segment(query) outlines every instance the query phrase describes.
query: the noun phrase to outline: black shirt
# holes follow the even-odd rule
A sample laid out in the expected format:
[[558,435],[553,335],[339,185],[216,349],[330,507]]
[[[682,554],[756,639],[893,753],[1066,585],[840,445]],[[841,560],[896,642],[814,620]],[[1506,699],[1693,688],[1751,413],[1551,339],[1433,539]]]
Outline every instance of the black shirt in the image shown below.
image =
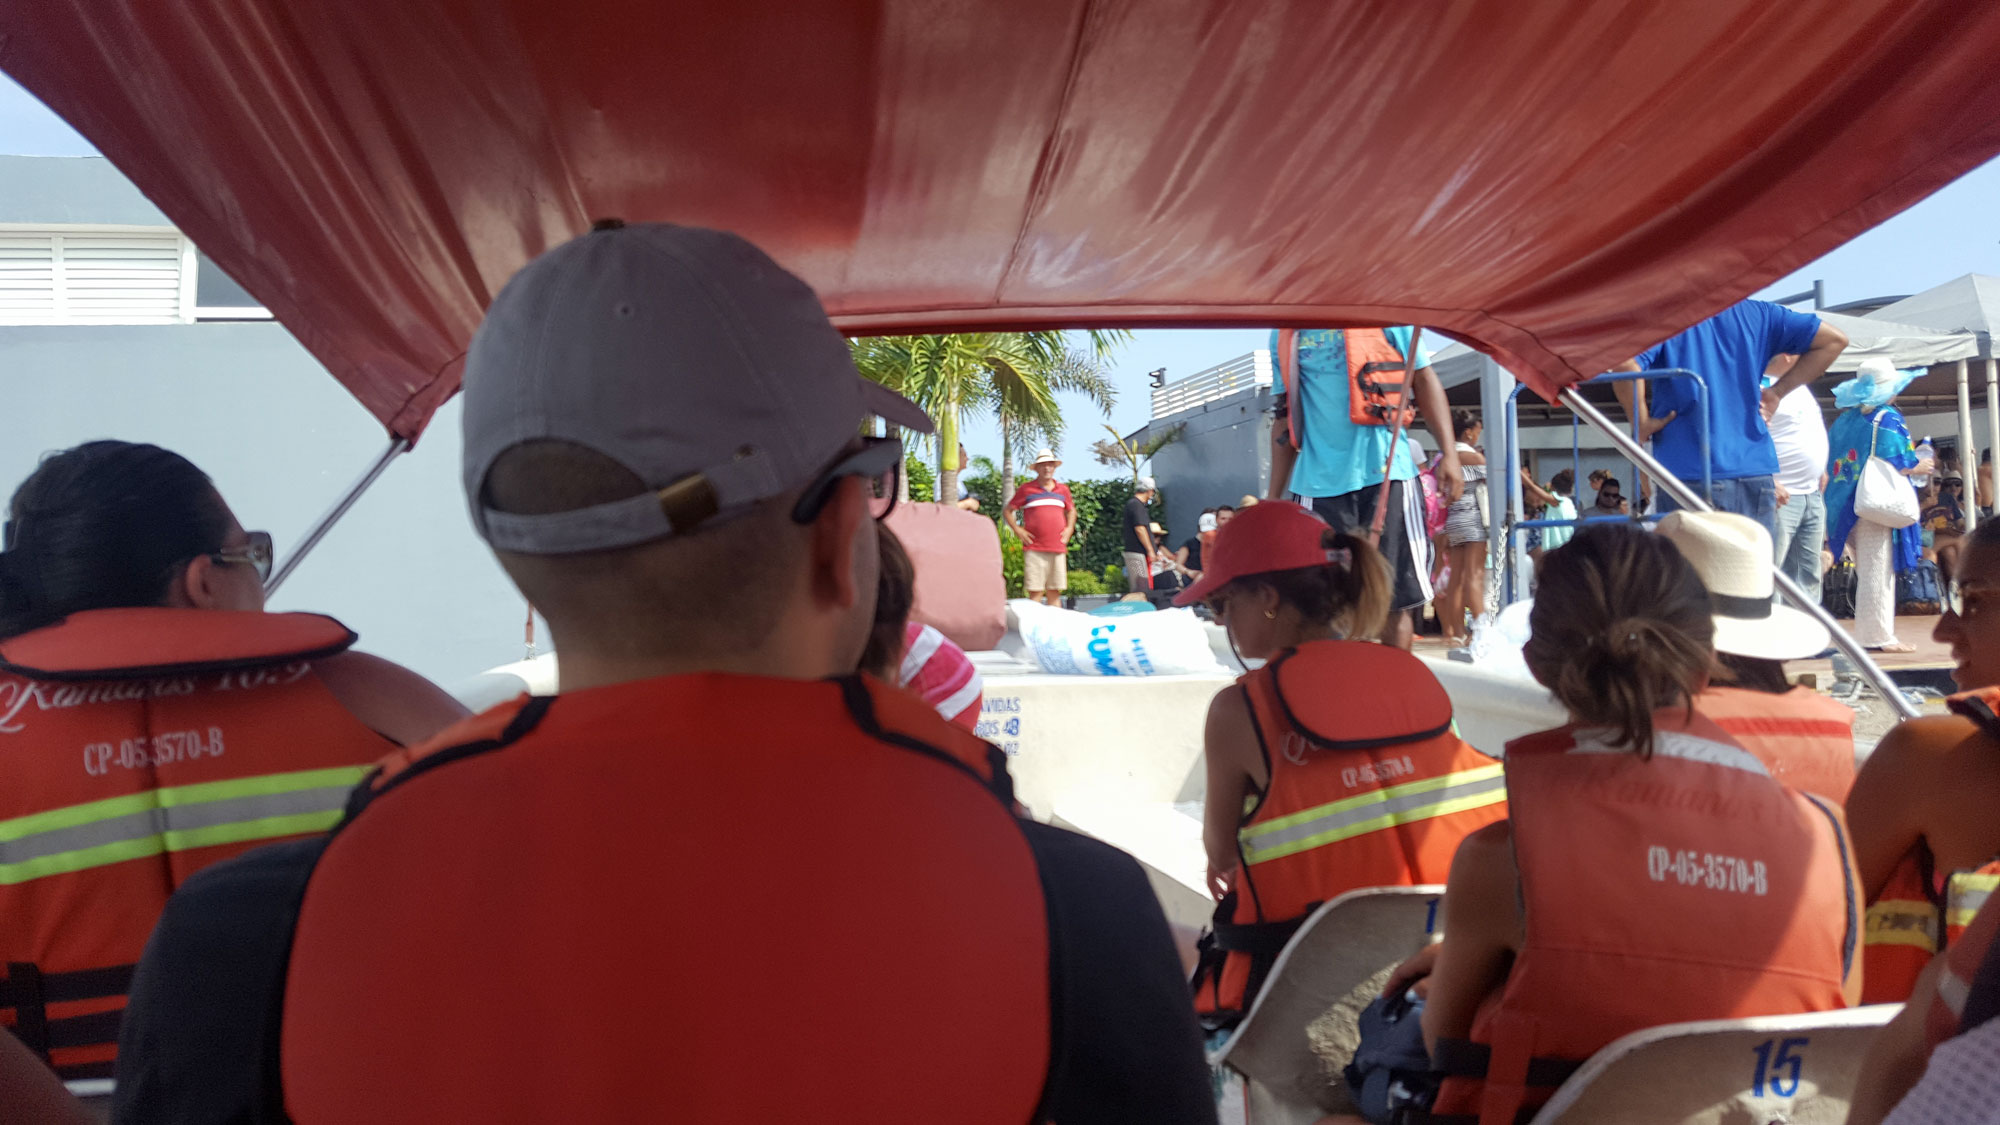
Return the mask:
[[1183,545],[1188,554],[1184,565],[1187,570],[1198,572],[1202,570],[1202,541],[1198,535],[1188,539]]
[[1128,500],[1125,509],[1123,534],[1124,550],[1131,553],[1148,554],[1147,548],[1139,536],[1139,530],[1148,527],[1151,521],[1149,507],[1146,502],[1135,496]]

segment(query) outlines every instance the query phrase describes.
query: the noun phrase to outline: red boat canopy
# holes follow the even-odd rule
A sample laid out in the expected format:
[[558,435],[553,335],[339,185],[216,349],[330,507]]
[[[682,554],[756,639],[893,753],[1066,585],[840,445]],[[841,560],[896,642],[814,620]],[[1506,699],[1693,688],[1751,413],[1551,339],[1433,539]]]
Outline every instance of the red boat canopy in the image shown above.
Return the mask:
[[0,64],[91,139],[206,251],[261,299],[393,433],[414,437],[455,386],[465,345],[491,295],[527,258],[607,215],[740,230],[813,283],[842,327],[854,332],[1056,325],[1426,323],[1485,348],[1543,393],[1622,359],[1824,253],[2000,151],[2000,5],[1952,0],[1431,0],[689,0],[27,0],[0,6]]

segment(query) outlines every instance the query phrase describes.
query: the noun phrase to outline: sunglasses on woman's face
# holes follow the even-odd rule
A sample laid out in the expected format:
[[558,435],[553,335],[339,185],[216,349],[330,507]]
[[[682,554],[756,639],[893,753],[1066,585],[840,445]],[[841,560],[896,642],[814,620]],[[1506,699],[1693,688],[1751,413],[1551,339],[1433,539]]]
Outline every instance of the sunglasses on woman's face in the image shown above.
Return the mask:
[[271,572],[274,556],[273,541],[270,533],[262,531],[247,532],[243,543],[233,547],[225,547],[207,556],[219,564],[246,564],[254,568],[260,582],[267,581]]

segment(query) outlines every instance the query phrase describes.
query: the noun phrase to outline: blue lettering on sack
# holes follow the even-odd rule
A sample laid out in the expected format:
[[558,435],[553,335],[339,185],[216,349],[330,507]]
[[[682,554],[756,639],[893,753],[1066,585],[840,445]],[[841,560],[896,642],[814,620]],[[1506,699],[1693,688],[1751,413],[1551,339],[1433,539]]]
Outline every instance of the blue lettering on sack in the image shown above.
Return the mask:
[[982,713],[1005,712],[1018,712],[1022,709],[1019,697],[1003,696],[990,696],[985,698],[982,704]]
[[1120,674],[1111,656],[1111,645],[1108,637],[1115,632],[1115,626],[1111,625],[1097,626],[1091,630],[1091,639],[1087,646],[1093,663],[1101,675],[1116,676]]

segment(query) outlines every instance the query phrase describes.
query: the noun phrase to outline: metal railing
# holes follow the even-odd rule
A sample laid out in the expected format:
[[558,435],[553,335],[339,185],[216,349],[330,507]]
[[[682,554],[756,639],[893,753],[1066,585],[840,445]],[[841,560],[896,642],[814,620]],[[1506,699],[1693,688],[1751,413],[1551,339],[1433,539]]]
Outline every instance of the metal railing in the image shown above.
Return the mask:
[[[1530,529],[1557,527],[1579,528],[1588,523],[1627,520],[1656,521],[1660,515],[1645,516],[1640,513],[1641,497],[1637,492],[1627,500],[1633,509],[1629,515],[1587,515],[1579,505],[1577,518],[1521,518],[1526,509],[1519,469],[1521,454],[1518,399],[1524,387],[1516,382],[1505,402],[1503,445],[1506,462],[1502,556],[1494,567],[1501,574],[1499,604],[1504,607],[1519,598],[1526,583],[1515,573],[1517,536]],[[1648,381],[1661,378],[1691,382],[1694,391],[1699,452],[1703,468],[1700,494],[1705,501],[1712,501],[1711,450],[1711,424],[1706,380],[1686,369],[1659,369],[1636,372],[1610,372],[1586,380],[1586,384]],[[1573,488],[1581,484],[1580,417],[1572,411],[1572,466]],[[1635,417],[1632,428],[1635,439],[1642,442]],[[1489,470],[1489,493],[1493,484]]]
[[1270,352],[1261,349],[1155,389],[1151,393],[1151,417],[1156,420],[1178,414],[1256,387],[1269,387],[1273,381]]

